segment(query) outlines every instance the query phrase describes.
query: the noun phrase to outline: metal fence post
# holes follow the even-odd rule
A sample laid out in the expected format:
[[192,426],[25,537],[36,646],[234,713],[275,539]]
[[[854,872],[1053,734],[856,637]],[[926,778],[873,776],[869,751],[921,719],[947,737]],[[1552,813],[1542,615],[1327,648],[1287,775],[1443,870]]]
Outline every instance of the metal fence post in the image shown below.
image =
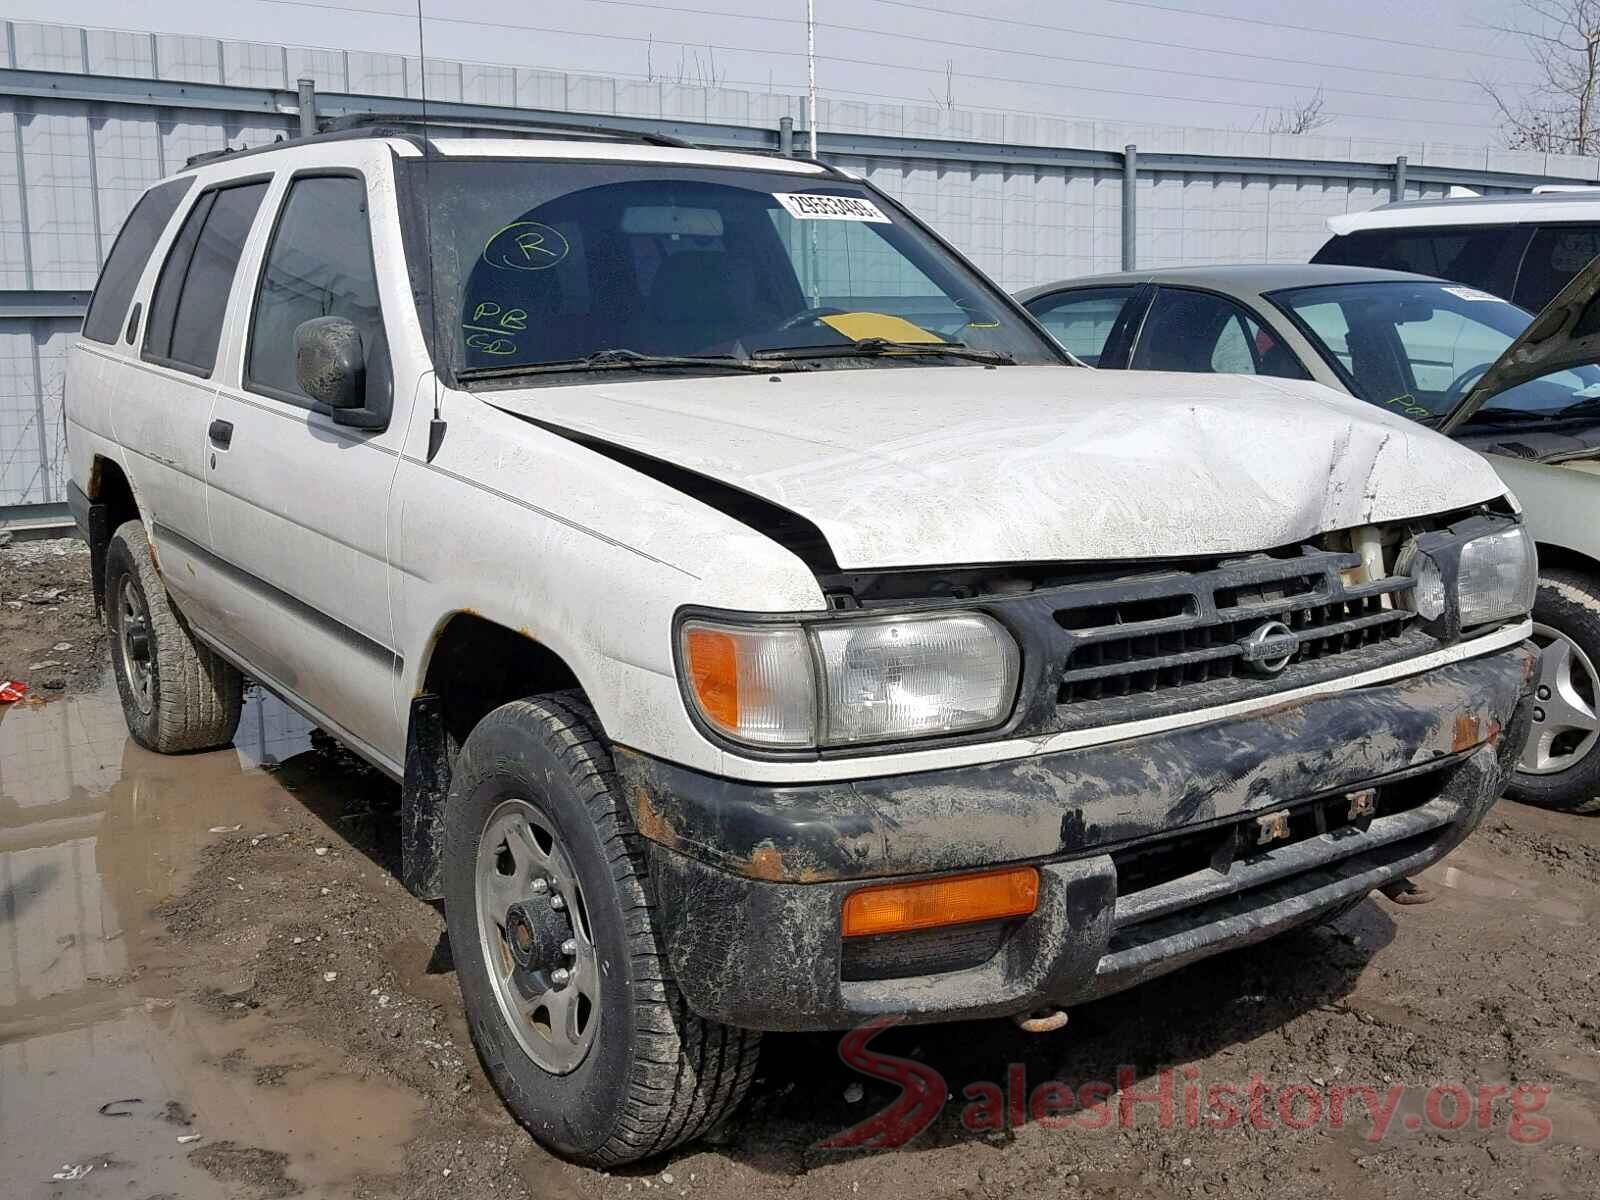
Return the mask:
[[1391,202],[1397,202],[1405,199],[1406,189],[1407,156],[1399,155],[1395,158],[1393,177],[1391,187]]
[[315,89],[314,80],[307,78],[297,79],[299,128],[300,136],[305,137],[313,136],[318,132],[317,123]]
[[1137,253],[1137,147],[1132,143],[1124,147],[1123,158],[1121,251],[1122,269],[1128,271],[1136,269]]
[[785,157],[793,157],[793,145],[794,123],[792,116],[782,116],[779,122],[779,146],[780,154]]

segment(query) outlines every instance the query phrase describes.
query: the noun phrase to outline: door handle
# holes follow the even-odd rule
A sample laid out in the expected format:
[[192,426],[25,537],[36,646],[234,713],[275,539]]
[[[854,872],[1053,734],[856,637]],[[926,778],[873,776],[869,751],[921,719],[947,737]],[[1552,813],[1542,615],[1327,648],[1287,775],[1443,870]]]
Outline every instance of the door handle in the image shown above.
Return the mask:
[[208,437],[212,444],[219,448],[226,449],[230,446],[234,427],[232,422],[218,419],[211,422],[208,429]]

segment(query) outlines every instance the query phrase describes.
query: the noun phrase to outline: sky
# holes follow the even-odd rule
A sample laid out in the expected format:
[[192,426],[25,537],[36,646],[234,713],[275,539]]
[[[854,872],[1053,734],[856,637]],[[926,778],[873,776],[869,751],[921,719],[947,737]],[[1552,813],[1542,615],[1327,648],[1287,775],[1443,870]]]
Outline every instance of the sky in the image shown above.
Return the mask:
[[[1531,79],[1532,67],[1518,38],[1489,28],[1518,20],[1519,0],[1356,0],[1314,5],[1298,0],[816,0],[818,87],[825,96],[1033,112],[1041,115],[1254,130],[1321,92],[1329,135],[1500,145],[1495,112],[1479,81],[1487,78],[1513,89]],[[628,77],[717,81],[748,90],[804,91],[806,76],[805,0],[540,0],[502,5],[422,0],[427,55]],[[400,0],[227,0],[223,3],[174,0],[6,0],[11,18],[415,55],[419,36],[417,8]]]

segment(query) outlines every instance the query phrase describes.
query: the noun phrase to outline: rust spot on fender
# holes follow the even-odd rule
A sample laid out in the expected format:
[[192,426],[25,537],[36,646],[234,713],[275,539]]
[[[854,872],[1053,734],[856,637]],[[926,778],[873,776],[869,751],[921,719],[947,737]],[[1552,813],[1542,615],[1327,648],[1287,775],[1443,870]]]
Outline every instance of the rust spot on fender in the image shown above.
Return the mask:
[[782,854],[773,846],[769,844],[757,847],[747,858],[747,874],[752,877],[770,881],[780,881],[786,878],[786,870]]
[[1492,745],[1497,744],[1503,728],[1501,724],[1497,721],[1491,720],[1488,725],[1485,740],[1487,743]]
[[1478,715],[1463,713],[1455,718],[1452,746],[1452,752],[1459,752],[1473,747],[1481,743],[1484,739],[1481,733],[1481,723]]
[[641,785],[633,788],[632,805],[635,825],[640,835],[649,840],[665,846],[673,847],[678,845],[678,837],[670,822],[653,805],[647,788]]
[[745,859],[740,873],[747,877],[774,882],[809,883],[831,878],[828,874],[811,866],[797,866],[787,862],[782,852],[769,841],[756,847]]

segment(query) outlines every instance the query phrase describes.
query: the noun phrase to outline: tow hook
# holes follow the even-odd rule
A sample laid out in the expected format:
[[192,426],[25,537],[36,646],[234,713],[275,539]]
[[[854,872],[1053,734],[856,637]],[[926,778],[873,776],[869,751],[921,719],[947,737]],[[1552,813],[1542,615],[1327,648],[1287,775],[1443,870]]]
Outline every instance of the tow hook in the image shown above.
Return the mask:
[[1429,903],[1437,898],[1436,893],[1411,879],[1403,879],[1383,886],[1380,890],[1391,901],[1400,905],[1417,905]]
[[1027,1013],[1014,1014],[1011,1019],[1022,1031],[1033,1034],[1042,1034],[1057,1031],[1067,1024],[1068,1014],[1065,1010],[1057,1008],[1046,1008]]

